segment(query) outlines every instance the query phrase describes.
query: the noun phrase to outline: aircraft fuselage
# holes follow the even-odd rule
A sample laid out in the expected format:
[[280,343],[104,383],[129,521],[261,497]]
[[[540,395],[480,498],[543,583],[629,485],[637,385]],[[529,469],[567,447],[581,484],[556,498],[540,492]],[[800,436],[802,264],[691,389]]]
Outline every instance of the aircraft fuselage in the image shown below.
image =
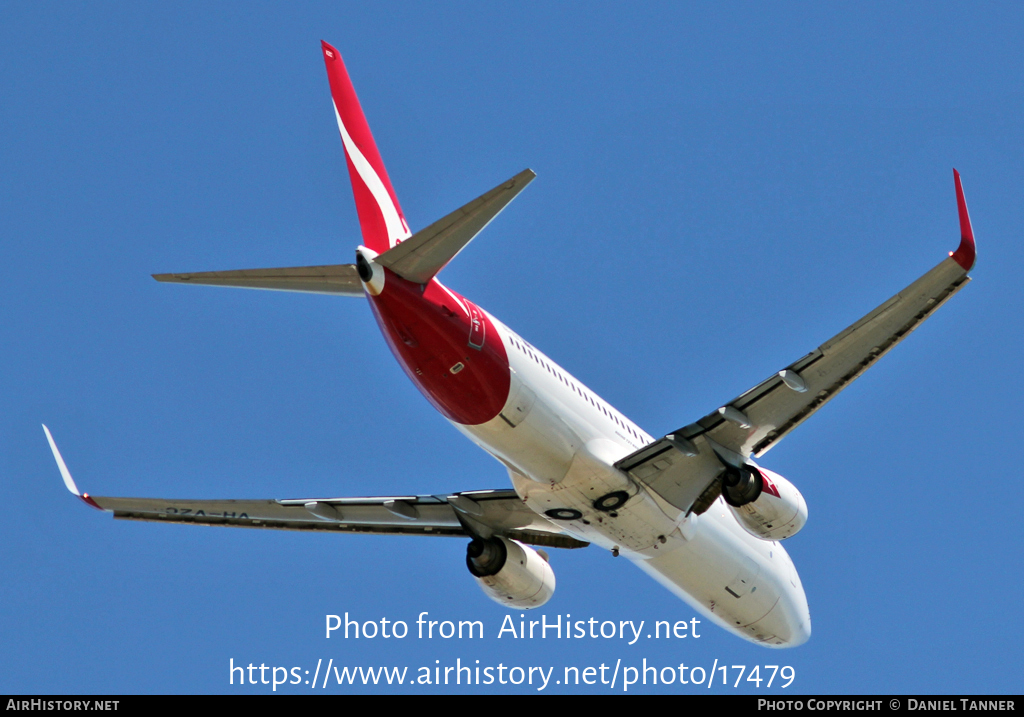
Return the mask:
[[[746,532],[720,497],[704,515],[687,515],[614,466],[614,462],[655,440],[500,321],[434,279],[423,285],[412,283],[379,266],[370,282],[364,284],[375,318],[397,360],[418,389],[455,427],[507,467],[514,488],[527,506],[575,536],[627,557],[713,622],[748,640],[776,648],[803,644],[810,636],[810,620],[805,594],[792,561],[779,542],[761,540]],[[595,508],[595,500],[605,497],[604,509]]]

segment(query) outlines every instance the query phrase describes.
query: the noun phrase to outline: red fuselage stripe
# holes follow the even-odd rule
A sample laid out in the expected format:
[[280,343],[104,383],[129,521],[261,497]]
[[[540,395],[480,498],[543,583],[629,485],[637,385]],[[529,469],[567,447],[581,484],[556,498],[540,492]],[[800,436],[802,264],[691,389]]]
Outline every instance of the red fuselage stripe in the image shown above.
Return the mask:
[[[392,352],[408,376],[434,407],[450,420],[465,425],[478,425],[497,417],[508,399],[510,386],[510,372],[507,352],[498,333],[487,314],[463,297],[443,288],[435,279],[424,285],[414,284],[386,269],[385,289],[378,295],[369,297],[376,320]],[[469,309],[470,315],[453,298],[452,293]]]

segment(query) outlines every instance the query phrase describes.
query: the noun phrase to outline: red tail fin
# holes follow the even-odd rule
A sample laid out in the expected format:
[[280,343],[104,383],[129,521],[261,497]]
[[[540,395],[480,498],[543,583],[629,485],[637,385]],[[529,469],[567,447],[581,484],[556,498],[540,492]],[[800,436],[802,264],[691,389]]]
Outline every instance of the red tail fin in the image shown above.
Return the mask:
[[403,214],[342,59],[338,51],[326,42],[321,42],[336,116],[343,143],[365,246],[381,254],[411,235]]

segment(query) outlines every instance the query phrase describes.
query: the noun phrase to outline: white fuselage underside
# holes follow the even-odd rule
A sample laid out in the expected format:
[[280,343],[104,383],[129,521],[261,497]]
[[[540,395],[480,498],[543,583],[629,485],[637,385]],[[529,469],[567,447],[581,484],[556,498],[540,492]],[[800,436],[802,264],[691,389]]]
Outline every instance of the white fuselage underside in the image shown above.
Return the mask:
[[[810,634],[810,618],[803,587],[789,555],[778,542],[762,540],[746,532],[720,497],[704,514],[688,516],[613,466],[614,462],[655,440],[492,316],[507,351],[512,373],[509,399],[500,416],[477,426],[453,425],[507,467],[514,487],[525,503],[539,514],[560,508],[566,516],[583,515],[576,519],[548,519],[564,531],[609,550],[617,550],[707,618],[745,639],[772,647],[790,647],[806,642]],[[626,491],[631,497],[622,508],[611,512],[596,510],[593,500],[616,491]]]

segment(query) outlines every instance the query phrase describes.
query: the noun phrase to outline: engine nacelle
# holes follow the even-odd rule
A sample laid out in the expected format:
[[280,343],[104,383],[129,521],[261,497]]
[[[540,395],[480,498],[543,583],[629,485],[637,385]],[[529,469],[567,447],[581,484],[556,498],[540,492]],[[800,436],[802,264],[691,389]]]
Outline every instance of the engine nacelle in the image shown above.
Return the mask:
[[739,505],[727,499],[731,509],[744,529],[756,537],[766,540],[783,540],[796,534],[806,524],[808,513],[806,502],[802,495],[791,482],[779,475],[763,468],[750,466],[751,472],[756,482],[761,484],[757,497],[752,501]]
[[529,609],[543,606],[553,595],[556,585],[554,573],[547,561],[546,555],[516,541],[496,536],[487,540],[475,539],[467,547],[467,567],[487,596],[503,606],[521,609]]

